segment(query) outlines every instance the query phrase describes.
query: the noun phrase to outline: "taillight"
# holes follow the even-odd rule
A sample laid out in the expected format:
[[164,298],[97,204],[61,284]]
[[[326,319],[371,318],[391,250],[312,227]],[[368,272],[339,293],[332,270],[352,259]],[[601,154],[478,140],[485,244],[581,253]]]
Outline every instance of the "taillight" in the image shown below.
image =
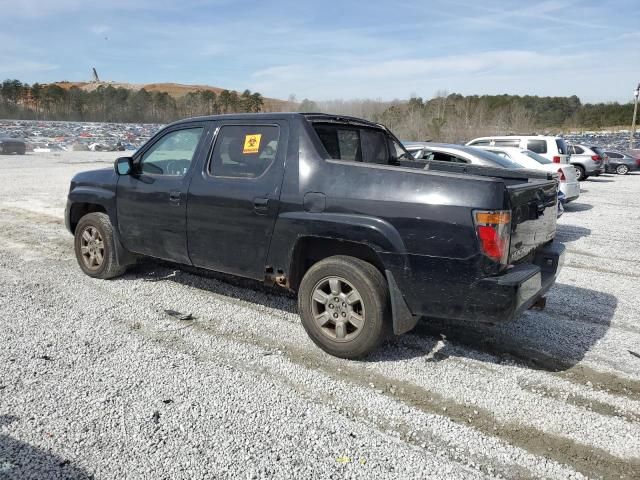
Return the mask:
[[560,182],[566,182],[566,178],[562,169],[558,169],[559,179]]
[[508,260],[510,237],[511,215],[510,211],[474,211],[474,222],[482,253],[493,260],[506,265]]
[[602,157],[599,155],[593,155],[592,157],[591,155],[591,159],[595,161],[595,162],[599,162],[602,161]]
[[639,168],[640,166],[640,158],[636,159],[636,164]]
[[553,163],[561,163],[561,157],[559,156],[553,156]]

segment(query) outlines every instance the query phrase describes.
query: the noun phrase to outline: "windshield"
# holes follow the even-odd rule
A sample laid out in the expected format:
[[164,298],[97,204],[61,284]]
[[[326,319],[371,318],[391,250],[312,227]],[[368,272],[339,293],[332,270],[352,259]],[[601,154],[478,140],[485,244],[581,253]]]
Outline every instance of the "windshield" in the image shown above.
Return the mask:
[[542,156],[536,153],[529,150],[525,150],[521,152],[539,163],[543,165],[548,164],[552,164],[553,162]]

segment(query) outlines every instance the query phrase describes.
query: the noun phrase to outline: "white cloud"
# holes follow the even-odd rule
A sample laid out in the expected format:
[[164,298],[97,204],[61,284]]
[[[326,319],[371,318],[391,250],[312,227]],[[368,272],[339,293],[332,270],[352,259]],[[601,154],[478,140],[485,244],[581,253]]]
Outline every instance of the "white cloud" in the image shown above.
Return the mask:
[[103,25],[99,24],[100,25],[93,25],[90,29],[91,32],[97,35],[102,35],[110,31],[111,27],[107,25]]

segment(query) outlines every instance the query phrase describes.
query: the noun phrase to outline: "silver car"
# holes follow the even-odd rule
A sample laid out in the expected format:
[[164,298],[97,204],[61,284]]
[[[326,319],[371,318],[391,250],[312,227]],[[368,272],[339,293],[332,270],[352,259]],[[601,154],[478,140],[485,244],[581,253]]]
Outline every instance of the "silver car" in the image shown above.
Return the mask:
[[591,176],[597,176],[604,172],[605,165],[604,161],[605,157],[603,150],[602,152],[598,147],[579,144],[580,145],[568,145],[570,155],[571,153],[570,163],[575,167],[578,172],[578,180],[582,181]]
[[515,169],[520,169],[524,167],[508,159],[490,152],[471,147],[452,144],[445,144],[426,142],[405,142],[404,146],[415,158],[427,161],[435,161],[470,164],[489,167]]

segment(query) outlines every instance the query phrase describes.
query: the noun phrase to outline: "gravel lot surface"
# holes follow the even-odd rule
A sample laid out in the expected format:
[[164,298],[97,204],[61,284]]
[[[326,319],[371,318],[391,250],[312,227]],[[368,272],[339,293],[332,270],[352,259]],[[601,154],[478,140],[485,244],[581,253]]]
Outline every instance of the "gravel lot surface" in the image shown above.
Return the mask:
[[[425,322],[416,331],[391,341],[366,362],[343,361],[328,356],[313,346],[302,328],[293,299],[245,282],[230,282],[212,275],[201,276],[152,260],[132,268],[124,277],[107,282],[83,276],[74,258],[72,237],[63,227],[63,213],[70,177],[81,170],[110,166],[117,153],[66,152],[0,158],[0,478],[404,478],[640,478],[640,208],[640,173],[623,177],[607,175],[584,182],[582,195],[559,220],[558,237],[568,248],[567,262],[543,312],[530,311],[510,324],[492,328]],[[193,314],[194,320],[184,322],[165,313],[167,309]]]

